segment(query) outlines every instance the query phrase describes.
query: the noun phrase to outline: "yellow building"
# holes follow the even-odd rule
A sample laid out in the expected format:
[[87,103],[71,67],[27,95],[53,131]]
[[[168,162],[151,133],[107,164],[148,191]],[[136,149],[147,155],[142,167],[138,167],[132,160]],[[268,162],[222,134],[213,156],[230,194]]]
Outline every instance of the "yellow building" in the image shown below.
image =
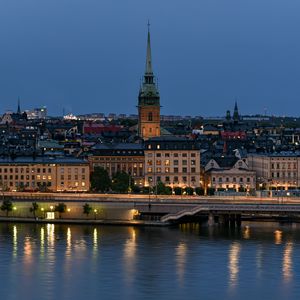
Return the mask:
[[3,191],[49,191],[55,192],[64,191],[82,192],[89,191],[90,186],[89,175],[89,163],[81,159],[64,157],[62,158],[40,157],[17,157],[13,159],[9,158],[0,158],[0,189]]
[[154,187],[159,181],[171,187],[191,187],[195,188],[200,186],[200,151],[198,145],[193,141],[185,138],[173,137],[156,137],[146,141],[145,146],[145,185]]

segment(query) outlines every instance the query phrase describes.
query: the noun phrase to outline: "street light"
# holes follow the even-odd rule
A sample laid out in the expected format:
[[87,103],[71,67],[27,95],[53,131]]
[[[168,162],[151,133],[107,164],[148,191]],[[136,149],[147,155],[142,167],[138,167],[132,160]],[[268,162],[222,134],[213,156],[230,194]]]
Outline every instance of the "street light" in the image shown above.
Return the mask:
[[96,209],[94,209],[94,218],[96,221],[96,217],[98,210]]

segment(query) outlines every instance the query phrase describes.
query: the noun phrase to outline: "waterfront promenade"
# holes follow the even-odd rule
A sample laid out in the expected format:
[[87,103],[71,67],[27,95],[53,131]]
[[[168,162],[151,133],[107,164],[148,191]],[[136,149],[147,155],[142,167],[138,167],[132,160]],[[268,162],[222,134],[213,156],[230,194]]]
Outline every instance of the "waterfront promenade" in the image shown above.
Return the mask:
[[[2,194],[2,199],[9,199],[13,205],[13,210],[7,215],[5,211],[1,211],[0,219],[3,221],[25,221],[29,222],[36,221],[40,222],[73,223],[94,223],[98,224],[137,225],[168,225],[182,222],[199,221],[207,218],[212,225],[216,222],[221,223],[226,223],[230,222],[239,225],[242,219],[247,218],[254,218],[273,219],[283,218],[290,220],[296,221],[300,220],[300,198],[283,197],[271,198],[264,198],[248,196],[241,197],[225,196],[198,196],[174,195],[170,196],[160,195],[107,194],[82,194],[60,193],[14,193],[8,192]],[[60,203],[64,203],[67,207],[63,213],[59,213],[55,207]],[[33,201],[39,205],[34,215],[31,209]],[[86,203],[90,206],[90,211],[88,214],[83,211],[83,207]]]

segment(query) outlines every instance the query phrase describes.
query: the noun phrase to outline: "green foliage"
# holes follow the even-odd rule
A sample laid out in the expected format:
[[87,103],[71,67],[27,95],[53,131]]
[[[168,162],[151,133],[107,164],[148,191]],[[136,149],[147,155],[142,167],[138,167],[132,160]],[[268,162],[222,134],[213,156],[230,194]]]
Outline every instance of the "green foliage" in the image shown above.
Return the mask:
[[194,191],[195,190],[191,187],[186,187],[184,190],[187,196],[188,195],[193,195]]
[[151,192],[151,188],[149,186],[146,186],[142,187],[142,193],[145,194],[149,194]]
[[62,203],[59,203],[59,204],[55,206],[55,211],[59,213],[59,218],[61,218],[61,214],[66,212],[67,208],[66,204]]
[[8,216],[9,212],[11,212],[13,209],[13,202],[12,204],[11,200],[7,199],[4,199],[2,203],[1,208],[2,211],[6,211],[6,216]]
[[156,190],[158,195],[171,195],[172,193],[172,189],[164,184],[164,183],[160,181],[159,183],[158,181],[156,188],[155,186],[155,190]]
[[175,187],[174,190],[175,195],[182,195],[182,188],[180,187]]
[[196,187],[195,190],[195,191],[197,195],[202,195],[200,196],[204,195],[204,189],[200,187]]
[[246,188],[242,186],[241,185],[238,189],[239,192],[246,192]]
[[111,185],[111,180],[108,173],[104,168],[100,167],[95,167],[94,171],[92,172],[90,180],[91,182],[91,189],[97,192],[106,192],[110,189]]
[[87,216],[91,213],[92,209],[92,207],[87,203],[83,205],[83,214],[86,214]]
[[130,190],[129,189],[131,183],[131,179],[129,175],[125,172],[121,171],[123,172],[117,172],[114,176],[112,182],[112,190],[119,193],[126,193]]
[[212,196],[210,195],[214,195],[215,191],[215,189],[213,188],[207,188],[207,195]]
[[36,202],[33,202],[31,207],[30,208],[30,212],[32,212],[35,219],[36,215],[36,211],[38,210],[39,206]]
[[141,193],[142,191],[143,190],[139,187],[141,186],[135,185],[133,185],[132,188],[132,193],[137,194]]

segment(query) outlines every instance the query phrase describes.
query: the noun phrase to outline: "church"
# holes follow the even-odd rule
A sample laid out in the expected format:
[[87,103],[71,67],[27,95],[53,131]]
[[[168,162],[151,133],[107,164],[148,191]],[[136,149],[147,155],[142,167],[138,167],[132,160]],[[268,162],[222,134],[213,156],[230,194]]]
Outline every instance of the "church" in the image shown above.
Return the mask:
[[151,47],[149,22],[148,24],[147,50],[146,59],[146,63],[144,77],[139,91],[138,102],[138,133],[141,138],[145,140],[153,137],[157,137],[161,135],[160,122],[160,97],[157,85],[156,84],[152,66]]

